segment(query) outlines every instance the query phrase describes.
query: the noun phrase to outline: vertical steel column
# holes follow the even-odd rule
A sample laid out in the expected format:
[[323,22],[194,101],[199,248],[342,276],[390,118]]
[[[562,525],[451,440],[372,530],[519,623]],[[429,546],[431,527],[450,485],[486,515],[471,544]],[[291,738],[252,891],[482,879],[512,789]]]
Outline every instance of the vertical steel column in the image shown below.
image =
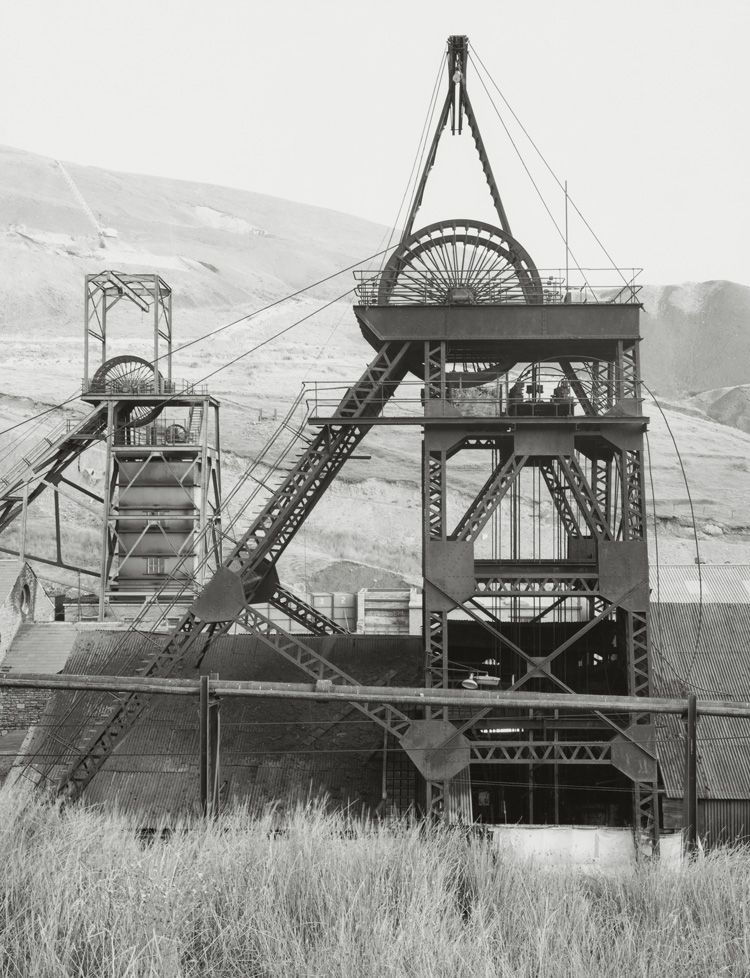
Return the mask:
[[100,591],[98,621],[105,621],[106,595],[109,577],[111,540],[110,533],[110,524],[112,505],[112,499],[115,489],[113,481],[113,443],[115,420],[114,401],[110,400],[107,407],[106,451],[103,490],[104,508],[102,530],[102,548],[100,566]]
[[55,530],[56,548],[56,557],[58,564],[62,564],[61,522],[60,515],[60,505],[58,487],[54,485],[53,490]]
[[19,556],[19,560],[22,564],[25,559],[27,528],[28,504],[28,483],[23,487],[23,501],[20,544]]
[[[207,515],[207,504],[210,476],[208,461],[208,426],[209,404],[208,398],[204,398],[201,404],[202,417],[200,434],[201,442],[201,449],[199,483],[200,498],[199,503],[199,522],[193,537],[194,565],[194,572],[196,567],[200,568],[197,584],[202,586],[206,578],[207,569],[203,561],[208,545],[206,521]],[[197,546],[196,541],[203,541]]]
[[101,306],[100,313],[100,326],[102,341],[102,347],[101,351],[102,357],[101,363],[104,364],[107,359],[107,317],[108,309],[106,292],[98,286]]
[[624,353],[624,344],[622,340],[617,340],[617,351],[615,367],[615,404],[623,399],[625,390],[625,376]]
[[607,524],[615,531],[612,509],[612,460],[596,456],[591,461],[592,490],[598,506]]
[[[423,572],[425,583],[431,579],[432,573],[430,543],[447,540],[446,503],[446,477],[447,453],[441,441],[435,441],[426,429],[423,436]],[[431,607],[429,588],[425,585],[423,601],[423,632],[425,647],[425,686],[430,687],[448,687],[448,624],[447,613],[441,603],[438,607]],[[446,342],[439,341],[424,343],[424,412],[427,417],[444,417],[447,393],[446,374]],[[426,812],[439,812],[447,799],[448,785],[442,782],[426,781]],[[447,708],[425,709],[425,719],[447,719]]]
[[161,296],[159,280],[159,275],[152,275],[153,281],[154,335],[154,370],[153,389],[155,393],[164,393],[160,381],[161,373],[159,369],[159,322],[161,306]]
[[89,286],[89,275],[86,275],[84,281],[84,365],[83,388],[84,393],[88,392],[89,374],[89,305],[90,301]]
[[172,292],[170,288],[167,298],[166,310],[167,324],[166,330],[168,336],[167,343],[168,347],[167,354],[167,380],[170,391],[172,384]]

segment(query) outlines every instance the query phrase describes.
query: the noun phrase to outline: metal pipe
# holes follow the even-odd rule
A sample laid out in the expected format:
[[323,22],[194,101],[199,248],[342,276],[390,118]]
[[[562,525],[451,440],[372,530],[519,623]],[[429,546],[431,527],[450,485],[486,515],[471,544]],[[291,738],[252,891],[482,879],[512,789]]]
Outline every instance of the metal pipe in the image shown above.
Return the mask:
[[[378,687],[340,684],[324,689],[313,683],[284,683],[226,680],[209,680],[211,692],[215,695],[230,697],[249,697],[329,701],[475,707],[479,710],[486,707],[552,709],[618,712],[649,712],[685,715],[687,699],[562,693],[539,693],[498,691],[429,689],[416,687]],[[195,696],[199,694],[200,681],[185,679],[142,679],[138,677],[49,674],[18,674],[0,676],[0,689],[13,687],[94,691],[129,692]],[[728,716],[750,719],[750,702],[696,699],[697,716]]]

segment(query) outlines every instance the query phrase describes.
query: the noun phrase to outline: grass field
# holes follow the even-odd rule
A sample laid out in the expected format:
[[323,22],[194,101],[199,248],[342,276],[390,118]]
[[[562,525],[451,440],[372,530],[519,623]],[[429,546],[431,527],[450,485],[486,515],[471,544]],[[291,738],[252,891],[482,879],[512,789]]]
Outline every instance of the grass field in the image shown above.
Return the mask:
[[458,831],[354,822],[309,807],[291,816],[279,832],[271,816],[255,821],[238,812],[215,824],[195,824],[147,845],[124,818],[73,808],[67,811],[25,803],[17,792],[0,792],[0,835],[4,864],[0,882],[0,975],[42,978],[61,976],[206,976],[212,978],[371,978],[376,975],[493,978],[500,976],[595,978],[747,976],[750,972],[750,854],[744,850],[719,852],[670,872],[651,865],[610,877],[544,871],[544,867],[497,854],[489,844]]

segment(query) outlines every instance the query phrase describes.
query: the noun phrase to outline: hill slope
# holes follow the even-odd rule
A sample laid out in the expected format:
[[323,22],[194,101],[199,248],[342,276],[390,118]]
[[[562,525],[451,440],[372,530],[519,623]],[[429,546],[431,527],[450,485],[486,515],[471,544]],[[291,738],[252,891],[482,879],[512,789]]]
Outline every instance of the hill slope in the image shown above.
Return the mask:
[[671,395],[682,392],[695,392],[750,383],[750,287],[722,281],[678,285],[644,287],[640,297],[645,306],[640,329],[644,338],[642,348],[642,370],[645,381],[653,390]]
[[[82,373],[83,275],[105,269],[158,271],[174,289],[174,338],[178,347],[210,330],[222,329],[209,340],[175,353],[174,376],[196,382],[209,375],[212,393],[222,399],[222,432],[228,485],[273,432],[272,412],[287,409],[304,379],[347,384],[360,375],[373,353],[360,335],[349,306],[350,296],[334,301],[353,286],[351,272],[247,321],[226,325],[383,247],[384,228],[343,214],[227,188],[115,173],[72,165],[67,167],[98,219],[119,233],[103,248],[55,162],[23,151],[0,148],[0,258],[6,273],[0,280],[0,326],[3,342],[3,368],[0,377],[0,426],[5,427],[75,393]],[[368,436],[365,450],[372,460],[351,461],[290,548],[284,573],[289,582],[336,580],[338,588],[393,581],[390,571],[409,581],[418,578],[421,498],[418,431],[378,429]],[[750,340],[742,325],[750,309],[750,289],[726,283],[646,288],[642,363],[648,386],[669,393],[750,382]],[[665,412],[683,456],[698,521],[701,557],[715,561],[750,561],[750,522],[746,499],[750,435],[707,419],[706,412],[718,410],[712,402],[679,402]],[[695,546],[685,486],[665,422],[651,404],[651,446],[661,560],[693,561]],[[135,314],[122,324],[113,316],[110,355],[125,352],[149,355],[150,323]],[[89,518],[69,514],[83,551],[97,547],[98,537]],[[225,369],[228,362],[327,303],[329,307]],[[325,575],[333,557],[346,559],[341,575]],[[85,466],[98,478],[95,450]],[[19,435],[18,430],[0,439],[0,451]],[[30,437],[38,439],[47,428],[46,421]]]

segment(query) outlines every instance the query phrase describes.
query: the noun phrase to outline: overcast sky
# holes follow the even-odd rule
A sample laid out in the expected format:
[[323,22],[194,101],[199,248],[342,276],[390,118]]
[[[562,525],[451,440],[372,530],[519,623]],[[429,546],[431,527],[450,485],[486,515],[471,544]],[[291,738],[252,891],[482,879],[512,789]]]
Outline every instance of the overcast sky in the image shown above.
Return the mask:
[[[386,225],[394,221],[405,189],[448,34],[465,34],[501,91],[618,265],[645,267],[644,281],[665,283],[724,278],[750,285],[749,67],[750,5],[747,0],[537,0],[521,4],[498,0],[378,0],[368,4],[345,0],[142,0],[6,0],[0,7],[0,143],[79,163],[120,170],[224,184],[345,211]],[[469,88],[514,233],[541,268],[564,264],[564,248],[473,68],[469,68]],[[485,182],[468,136],[444,139],[419,225],[444,216],[491,218]],[[555,220],[563,224],[565,199],[494,89],[490,91]],[[570,246],[581,265],[602,266],[606,259],[571,211]]]

